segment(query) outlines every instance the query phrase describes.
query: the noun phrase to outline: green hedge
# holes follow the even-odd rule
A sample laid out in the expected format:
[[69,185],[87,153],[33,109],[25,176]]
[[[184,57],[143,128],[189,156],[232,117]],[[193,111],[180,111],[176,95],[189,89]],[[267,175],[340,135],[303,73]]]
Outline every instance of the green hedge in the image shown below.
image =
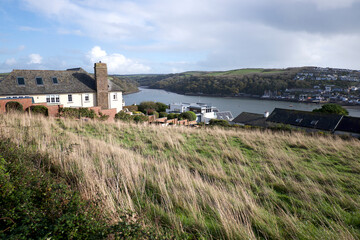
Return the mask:
[[76,118],[87,117],[93,119],[96,117],[96,114],[94,110],[86,108],[71,108],[65,107],[59,109],[59,115],[63,117],[72,118]]
[[37,114],[41,114],[45,116],[48,116],[48,108],[42,105],[36,105],[34,106],[30,106],[27,110],[32,112],[33,113]]
[[23,112],[23,108],[22,104],[18,103],[20,102],[12,101],[8,101],[10,102],[7,102],[5,106],[6,110],[6,112],[14,111],[18,111]]

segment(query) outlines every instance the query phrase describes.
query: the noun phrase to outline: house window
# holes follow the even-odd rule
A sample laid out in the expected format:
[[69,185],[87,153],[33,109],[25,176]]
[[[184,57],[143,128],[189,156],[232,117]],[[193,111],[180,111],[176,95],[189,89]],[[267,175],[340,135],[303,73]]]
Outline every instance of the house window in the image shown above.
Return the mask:
[[117,93],[114,93],[113,96],[113,100],[116,101],[117,101]]
[[59,95],[47,95],[46,98],[46,102],[49,103],[59,103],[60,101]]
[[18,85],[25,85],[25,81],[23,77],[18,77],[17,80]]
[[58,79],[55,77],[52,78],[53,84],[58,84]]
[[90,101],[89,98],[89,94],[85,94],[85,102],[89,102]]
[[72,96],[72,94],[69,94],[68,97],[68,102],[72,102],[73,101]]
[[43,85],[43,79],[40,77],[36,77],[36,84],[39,85]]

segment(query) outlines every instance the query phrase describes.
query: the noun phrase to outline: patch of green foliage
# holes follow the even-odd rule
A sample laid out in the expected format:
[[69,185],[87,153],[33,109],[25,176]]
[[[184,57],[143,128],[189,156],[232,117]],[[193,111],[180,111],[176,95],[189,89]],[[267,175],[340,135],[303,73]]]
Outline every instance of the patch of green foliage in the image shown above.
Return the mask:
[[196,120],[197,117],[195,113],[191,111],[189,111],[181,113],[178,117],[180,120],[185,119],[190,120],[188,121],[192,121]]
[[13,111],[17,111],[22,112],[24,111],[23,108],[22,104],[18,102],[14,101],[10,101],[8,102],[7,102],[5,106],[6,110],[6,112]]
[[78,118],[85,117],[93,119],[96,117],[96,113],[91,108],[91,110],[87,108],[73,108],[65,107],[59,109],[59,115],[63,117],[70,118]]
[[106,218],[98,201],[94,200],[93,201],[83,200],[78,192],[74,191],[63,179],[57,177],[60,173],[50,166],[48,157],[39,154],[33,153],[26,149],[10,143],[9,139],[1,139],[0,144],[0,217],[0,239],[7,239],[121,239],[166,239],[170,236],[157,236],[152,229],[145,229],[138,223],[134,222],[130,222],[126,219],[126,215],[123,215],[116,224],[109,224],[109,219]]
[[48,108],[42,105],[32,105],[34,106],[30,106],[27,110],[33,112],[31,113],[40,114],[46,116],[48,116]]
[[325,113],[341,115],[345,115],[345,116],[349,114],[349,113],[346,109],[339,105],[338,104],[328,103],[329,104],[324,104],[321,108],[317,109],[314,109],[313,112]]

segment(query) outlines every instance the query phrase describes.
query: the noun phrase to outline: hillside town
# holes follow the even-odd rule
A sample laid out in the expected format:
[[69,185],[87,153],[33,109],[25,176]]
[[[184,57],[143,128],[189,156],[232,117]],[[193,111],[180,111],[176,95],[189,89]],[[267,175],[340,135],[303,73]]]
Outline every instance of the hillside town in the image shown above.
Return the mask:
[[[327,68],[314,67],[312,68],[305,68],[294,77],[294,80],[315,82],[313,88],[297,88],[287,89],[284,91],[273,91],[267,90],[261,98],[264,99],[270,99],[305,102],[320,103],[327,103],[325,102],[336,103],[346,105],[360,105],[360,71],[347,69]],[[336,82],[336,84],[327,84],[330,82]],[[349,87],[349,82],[351,83]],[[343,83],[345,84],[338,84]]]

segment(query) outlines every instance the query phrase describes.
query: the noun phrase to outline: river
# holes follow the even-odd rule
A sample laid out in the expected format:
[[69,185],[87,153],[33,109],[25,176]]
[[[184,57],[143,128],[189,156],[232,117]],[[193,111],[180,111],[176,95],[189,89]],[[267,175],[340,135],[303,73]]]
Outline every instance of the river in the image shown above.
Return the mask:
[[[233,98],[219,97],[197,96],[190,96],[177,94],[175,93],[157,89],[151,89],[143,87],[139,87],[140,92],[124,95],[125,105],[139,104],[144,101],[150,101],[161,102],[166,104],[175,103],[209,103],[219,109],[219,111],[231,111],[234,117],[235,117],[242,112],[263,113],[266,111],[272,112],[276,108],[294,109],[298,110],[311,111],[316,108],[320,108],[321,104],[291,102],[268,100],[264,100],[249,98]],[[350,116],[360,117],[360,106],[346,107]]]

